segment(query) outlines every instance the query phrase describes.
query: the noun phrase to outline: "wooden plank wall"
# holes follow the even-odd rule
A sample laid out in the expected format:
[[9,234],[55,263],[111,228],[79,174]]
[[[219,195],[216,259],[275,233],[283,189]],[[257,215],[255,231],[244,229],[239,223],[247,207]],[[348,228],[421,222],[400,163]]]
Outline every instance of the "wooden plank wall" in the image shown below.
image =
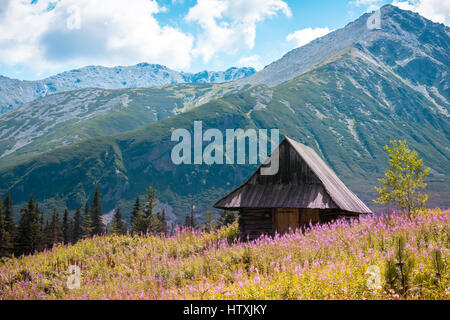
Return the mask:
[[265,234],[273,237],[276,231],[280,234],[288,233],[289,227],[293,230],[295,225],[304,230],[309,227],[311,221],[313,225],[320,223],[327,223],[342,218],[350,218],[355,216],[341,211],[332,209],[328,210],[310,209],[286,209],[280,208],[276,209],[266,208],[258,209],[241,209],[239,216],[240,237],[243,241],[256,239]]
[[273,235],[274,233],[273,226],[272,213],[272,209],[267,209],[242,209],[239,216],[240,236],[242,240],[253,240],[259,238],[262,234]]

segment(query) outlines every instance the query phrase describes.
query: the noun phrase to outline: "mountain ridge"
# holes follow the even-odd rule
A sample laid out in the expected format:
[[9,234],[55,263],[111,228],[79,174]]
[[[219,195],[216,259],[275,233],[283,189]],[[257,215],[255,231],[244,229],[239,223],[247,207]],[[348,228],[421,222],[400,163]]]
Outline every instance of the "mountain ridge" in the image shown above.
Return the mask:
[[203,71],[196,73],[179,72],[158,64],[140,63],[134,66],[120,66],[114,67],[90,66],[63,72],[53,76],[40,80],[32,81],[13,79],[0,75],[0,114],[17,107],[25,103],[56,93],[76,90],[88,88],[109,89],[152,87],[171,84],[190,83],[221,83],[228,82],[243,78],[255,73],[255,69],[246,67],[240,68],[233,67],[229,68],[225,71]]
[[[9,159],[8,166],[0,165],[0,193],[11,187],[16,203],[23,203],[31,193],[48,208],[56,204],[73,209],[84,204],[97,184],[103,196],[106,211],[119,206],[128,213],[136,196],[145,194],[145,189],[152,185],[159,191],[158,196],[172,221],[182,222],[194,193],[199,212],[207,211],[215,201],[240,184],[253,172],[256,166],[191,166],[187,165],[175,166],[170,160],[170,150],[176,144],[170,141],[171,129],[182,128],[192,131],[193,121],[202,120],[205,128],[216,128],[222,131],[231,128],[279,128],[282,133],[313,148],[361,200],[373,208],[371,200],[376,197],[374,187],[386,168],[388,160],[383,148],[392,139],[406,139],[411,147],[417,150],[432,172],[428,180],[432,205],[449,206],[450,174],[449,168],[450,154],[449,94],[447,73],[450,66],[450,58],[445,46],[450,40],[447,29],[401,9],[390,10],[382,9],[382,14],[396,22],[394,30],[388,31],[400,36],[382,38],[383,32],[371,31],[378,36],[369,41],[355,43],[347,50],[332,54],[325,60],[297,76],[270,88],[265,83],[244,86],[226,94],[220,94],[206,103],[197,105],[179,114],[173,115],[129,131],[91,138],[20,161]],[[173,94],[182,93],[181,88],[175,88]],[[234,87],[241,81],[228,84]],[[196,88],[190,94],[196,95]],[[417,40],[415,47],[410,44]]]
[[119,89],[112,90],[91,88],[57,93],[44,97],[22,105],[0,116],[0,167],[12,156],[16,162],[19,157],[28,157],[32,154],[42,153],[92,137],[122,132],[126,131],[185,112],[218,97],[240,90],[231,83],[215,84],[201,83],[188,83],[149,88]]
[[[308,44],[290,51],[280,59],[270,64],[260,71],[251,76],[237,81],[242,84],[248,84],[257,85],[262,84],[272,87],[300,75],[314,67],[339,54],[347,52],[355,46],[362,45],[368,42],[375,43],[379,40],[392,41],[394,46],[398,40],[411,43],[407,50],[414,51],[414,45],[418,44],[422,36],[430,37],[446,33],[448,39],[443,39],[440,35],[435,41],[441,41],[441,52],[435,52],[436,55],[444,56],[448,64],[448,55],[445,51],[450,45],[448,38],[450,34],[450,28],[443,24],[430,21],[414,12],[400,9],[395,6],[389,4],[380,8],[381,16],[381,29],[367,29],[367,21],[373,13],[367,13],[344,27],[312,41]],[[430,55],[430,51],[424,47],[414,54]],[[450,83],[447,76],[446,87],[446,96],[450,95],[448,87]],[[398,39],[407,34],[412,38]],[[408,29],[416,33],[407,33]],[[401,28],[402,22],[406,28]],[[432,30],[430,35],[425,33]],[[419,28],[423,28],[421,34]],[[387,48],[394,51],[394,48]]]

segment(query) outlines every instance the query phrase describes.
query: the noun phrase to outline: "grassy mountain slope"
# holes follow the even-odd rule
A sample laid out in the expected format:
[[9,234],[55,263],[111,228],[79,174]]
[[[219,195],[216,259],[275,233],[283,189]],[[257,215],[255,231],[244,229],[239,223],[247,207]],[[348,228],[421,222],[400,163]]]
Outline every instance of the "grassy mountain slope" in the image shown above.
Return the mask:
[[153,88],[122,89],[118,90],[87,89],[56,94],[36,100],[0,116],[0,167],[12,162],[60,147],[69,145],[91,137],[108,135],[132,130],[144,125],[184,112],[214,98],[236,89],[232,84],[180,84]]
[[[189,85],[156,89],[139,101],[139,92],[129,99],[136,100],[136,110],[142,110],[161,94],[161,106],[156,111],[165,116],[156,119],[148,118],[148,122],[157,121],[126,132],[115,131],[96,122],[91,125],[102,136],[79,141],[69,146],[48,151],[49,142],[48,133],[35,140],[41,155],[33,150],[33,143],[23,149],[30,148],[25,157],[20,155],[20,149],[0,161],[0,193],[11,187],[17,203],[24,202],[31,193],[48,207],[68,205],[72,209],[83,204],[98,184],[103,195],[105,209],[110,210],[119,205],[127,211],[136,196],[144,194],[147,187],[152,184],[159,192],[159,197],[171,219],[181,223],[190,205],[190,197],[194,195],[199,212],[209,209],[215,201],[240,184],[251,174],[256,166],[192,165],[174,166],[170,159],[171,150],[176,143],[170,141],[172,129],[181,128],[192,130],[194,120],[203,120],[205,128],[231,129],[240,128],[279,128],[281,132],[314,148],[361,199],[371,206],[375,195],[373,187],[386,170],[387,158],[383,148],[392,139],[406,139],[409,145],[418,151],[432,171],[428,180],[431,193],[430,204],[448,207],[450,186],[450,143],[448,73],[450,62],[450,55],[447,49],[450,42],[448,27],[430,22],[416,14],[390,6],[382,8],[382,30],[364,30],[367,15],[345,28],[312,44],[295,50],[273,65],[283,66],[273,70],[273,79],[286,76],[288,80],[270,87],[263,84],[239,88],[230,83],[228,90],[203,87],[205,97],[214,91],[205,105],[200,98],[187,106],[201,105],[174,116],[174,103],[184,103],[187,95],[199,97]],[[341,49],[333,51],[292,78],[284,72],[302,61],[311,46],[328,47],[346,34],[352,40]],[[133,115],[123,112],[109,111],[107,124],[113,119],[122,121]],[[69,126],[60,132],[65,139]],[[110,94],[120,97],[121,91],[114,91]],[[81,130],[89,127],[85,122]],[[142,120],[139,111],[136,118]],[[334,39],[330,44],[327,37]]]
[[[181,222],[188,207],[191,195],[196,195],[196,202],[200,210],[206,210],[219,198],[244,181],[253,171],[255,166],[195,165],[174,166],[170,159],[171,149],[176,143],[170,141],[171,131],[177,128],[192,129],[194,120],[202,120],[205,128],[218,128],[224,131],[229,128],[280,128],[281,132],[314,148],[361,199],[370,205],[374,196],[373,187],[387,166],[387,158],[382,148],[392,139],[404,139],[424,157],[426,165],[434,169],[429,181],[432,192],[431,203],[450,206],[448,198],[450,170],[448,164],[450,153],[446,147],[449,143],[449,119],[431,104],[423,95],[407,86],[383,65],[374,65],[361,57],[362,52],[355,48],[352,54],[346,54],[299,77],[273,88],[259,86],[215,100],[185,113],[118,135],[95,138],[49,152],[15,165],[0,169],[1,191],[11,187],[18,201],[25,201],[29,194],[33,193],[37,199],[53,205],[55,201],[66,201],[71,208],[81,205],[91,194],[96,184],[100,186],[106,211],[118,205],[128,208],[135,197],[144,193],[147,186],[152,185],[159,190],[160,201],[168,205],[170,217]],[[379,102],[384,95],[385,101]]]

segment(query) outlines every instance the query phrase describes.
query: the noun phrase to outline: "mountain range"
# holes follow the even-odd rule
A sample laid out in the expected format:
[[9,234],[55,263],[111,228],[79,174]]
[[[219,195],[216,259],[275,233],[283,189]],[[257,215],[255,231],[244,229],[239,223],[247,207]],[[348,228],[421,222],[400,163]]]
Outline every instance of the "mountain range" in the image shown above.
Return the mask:
[[252,68],[236,68],[234,67],[222,72],[215,72],[205,71],[193,74],[192,73],[178,72],[161,65],[155,64],[141,63],[134,66],[120,66],[111,68],[99,66],[90,66],[65,72],[42,80],[34,81],[23,81],[0,76],[0,114],[23,104],[51,94],[87,88],[115,89],[128,88],[151,87],[171,84],[188,83],[221,83],[241,79],[257,72]]
[[175,142],[170,141],[173,129],[184,128],[192,131],[194,121],[203,121],[204,129],[217,128],[223,131],[235,128],[279,128],[281,133],[314,148],[349,187],[373,209],[377,208],[371,200],[376,197],[374,187],[387,168],[388,160],[383,147],[393,139],[403,139],[423,157],[425,165],[433,169],[427,181],[431,206],[449,207],[450,175],[449,103],[450,29],[444,25],[431,22],[415,13],[389,5],[381,7],[381,29],[367,29],[370,14],[366,14],[343,28],[292,51],[257,73],[229,83],[217,84],[176,84],[156,88],[124,89],[86,89],[56,94],[30,102],[0,116],[0,194],[10,188],[16,203],[22,204],[32,193],[45,209],[68,206],[72,210],[91,198],[96,185],[101,190],[105,211],[121,206],[128,213],[136,196],[143,195],[149,186],[157,188],[160,204],[172,221],[182,222],[193,197],[199,213],[209,210],[214,202],[246,180],[256,167],[252,165],[174,165],[169,158]]

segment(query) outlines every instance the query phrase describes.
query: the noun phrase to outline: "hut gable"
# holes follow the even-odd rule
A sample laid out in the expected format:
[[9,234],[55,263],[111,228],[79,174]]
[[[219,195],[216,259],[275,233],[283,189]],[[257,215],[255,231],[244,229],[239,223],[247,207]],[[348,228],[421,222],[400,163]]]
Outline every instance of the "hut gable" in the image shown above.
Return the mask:
[[367,213],[371,212],[369,208],[354,194],[346,186],[317,154],[314,150],[292,139],[286,137],[279,147],[280,165],[278,174],[271,176],[264,176],[260,174],[262,165],[247,182],[216,203],[215,207],[220,209],[235,210],[246,208],[291,208],[314,209],[336,209],[356,214]]

